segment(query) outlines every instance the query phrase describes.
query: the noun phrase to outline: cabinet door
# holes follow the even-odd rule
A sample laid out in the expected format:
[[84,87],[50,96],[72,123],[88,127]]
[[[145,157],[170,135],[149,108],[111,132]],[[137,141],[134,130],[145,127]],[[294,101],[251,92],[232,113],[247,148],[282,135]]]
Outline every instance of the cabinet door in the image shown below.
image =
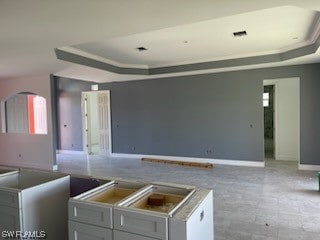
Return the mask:
[[0,205],[2,205],[10,207],[19,208],[20,206],[19,199],[20,193],[14,191],[6,190],[0,190]]
[[158,239],[167,240],[168,238],[168,220],[166,216],[160,216],[142,212],[137,212],[128,210],[120,209],[114,209],[114,228],[121,231],[137,234],[149,237]]
[[180,240],[214,240],[214,220],[213,211],[214,213],[213,204],[213,194],[212,189],[203,200],[203,201],[198,203],[198,205],[193,211],[191,215],[189,215],[187,219],[170,218],[169,223],[169,239]]
[[186,239],[189,240],[196,240],[200,239],[207,240],[213,240],[214,238],[214,218],[213,211],[214,213],[213,204],[213,193],[211,190],[210,192],[207,196],[203,201],[192,214],[189,218],[187,222],[187,235]]
[[115,230],[114,231],[114,240],[158,240],[154,238],[151,238],[135,234],[127,233],[128,232],[123,232]]
[[113,238],[112,234],[112,230],[104,228],[76,222],[72,221],[69,221],[69,240],[112,240]]
[[84,223],[88,223],[94,225],[102,227],[112,228],[112,208],[106,205],[98,205],[87,202],[86,201],[78,202],[75,200],[69,200],[69,205],[68,209],[69,213],[69,219],[75,221]]
[[2,233],[2,231],[13,231],[22,230],[20,229],[21,225],[21,214],[20,209],[9,207],[4,206],[0,206],[0,233]]

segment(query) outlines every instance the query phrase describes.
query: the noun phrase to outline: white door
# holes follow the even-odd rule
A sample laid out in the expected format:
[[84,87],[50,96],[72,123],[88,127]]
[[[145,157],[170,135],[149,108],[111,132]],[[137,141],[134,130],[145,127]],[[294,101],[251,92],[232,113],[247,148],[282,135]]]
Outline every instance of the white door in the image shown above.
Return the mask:
[[109,122],[110,117],[109,114],[109,92],[99,92],[97,96],[98,96],[98,105],[99,125],[99,130],[98,128],[99,134],[99,154],[101,155],[105,155],[109,154],[109,133],[110,135]]
[[33,97],[34,113],[34,125],[35,133],[38,134],[47,134],[47,122],[46,103],[46,99],[40,96],[35,96]]
[[6,102],[6,106],[7,126],[7,132],[14,133],[28,133],[28,120],[27,99],[27,95],[23,94],[16,94],[8,99]]
[[[82,92],[82,105],[83,139],[83,149],[86,154],[93,154],[106,155],[110,154],[111,147],[110,116],[110,95],[109,91],[96,91],[92,92]],[[95,150],[97,146],[98,150]]]

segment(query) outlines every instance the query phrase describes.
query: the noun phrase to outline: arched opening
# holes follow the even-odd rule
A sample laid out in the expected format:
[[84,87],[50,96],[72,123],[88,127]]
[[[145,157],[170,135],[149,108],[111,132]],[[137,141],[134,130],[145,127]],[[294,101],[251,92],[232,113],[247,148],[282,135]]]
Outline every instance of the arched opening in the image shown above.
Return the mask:
[[33,93],[29,93],[21,92],[11,96],[1,103],[2,119],[2,133],[11,133],[34,134],[47,134],[47,114],[46,99]]

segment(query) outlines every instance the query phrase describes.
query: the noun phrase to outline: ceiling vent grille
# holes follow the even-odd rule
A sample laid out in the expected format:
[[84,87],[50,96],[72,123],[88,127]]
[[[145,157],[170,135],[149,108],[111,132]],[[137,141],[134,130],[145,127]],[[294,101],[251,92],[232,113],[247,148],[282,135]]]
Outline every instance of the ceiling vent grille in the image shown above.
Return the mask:
[[239,32],[234,32],[233,35],[235,37],[242,37],[247,35],[247,32],[245,31],[237,31]]

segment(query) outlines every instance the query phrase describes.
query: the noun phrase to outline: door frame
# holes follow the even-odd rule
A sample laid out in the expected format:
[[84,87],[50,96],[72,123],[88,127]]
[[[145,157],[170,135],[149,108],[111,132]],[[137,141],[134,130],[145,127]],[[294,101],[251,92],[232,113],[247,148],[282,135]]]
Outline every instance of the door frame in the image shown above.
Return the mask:
[[[275,160],[278,159],[279,154],[278,153],[278,148],[277,144],[279,139],[278,131],[278,107],[279,109],[278,102],[278,95],[277,97],[278,91],[278,80],[274,79],[276,80],[270,79],[272,80],[263,80],[263,86],[268,86],[272,85],[274,86],[273,91],[273,111],[274,109],[273,117],[273,135],[274,153],[274,158]],[[265,142],[264,144],[264,151],[265,149]]]
[[[298,112],[297,116],[298,126],[297,132],[298,144],[298,163],[300,166],[300,157],[301,139],[300,137],[301,133],[300,118],[301,114],[300,103],[301,99],[300,92],[300,84],[301,80],[300,77],[290,77],[286,78],[268,79],[263,79],[263,86],[272,85],[274,86],[274,156],[275,160],[279,159],[279,149],[278,145],[279,141],[279,133],[278,131],[279,125],[279,82],[282,79],[297,79],[299,87],[298,88],[298,100],[297,104]],[[264,121],[264,116],[263,119]]]
[[88,137],[88,133],[86,130],[86,120],[87,122],[86,115],[86,108],[85,95],[96,95],[99,93],[105,93],[107,94],[108,102],[108,123],[109,135],[108,133],[109,139],[108,139],[109,144],[108,148],[109,148],[107,155],[108,154],[110,157],[112,153],[112,138],[111,119],[111,105],[110,98],[111,100],[110,94],[110,90],[100,90],[98,91],[85,91],[81,92],[81,100],[82,128],[83,148],[84,153],[88,155],[89,154],[87,146],[88,142],[87,143]]

